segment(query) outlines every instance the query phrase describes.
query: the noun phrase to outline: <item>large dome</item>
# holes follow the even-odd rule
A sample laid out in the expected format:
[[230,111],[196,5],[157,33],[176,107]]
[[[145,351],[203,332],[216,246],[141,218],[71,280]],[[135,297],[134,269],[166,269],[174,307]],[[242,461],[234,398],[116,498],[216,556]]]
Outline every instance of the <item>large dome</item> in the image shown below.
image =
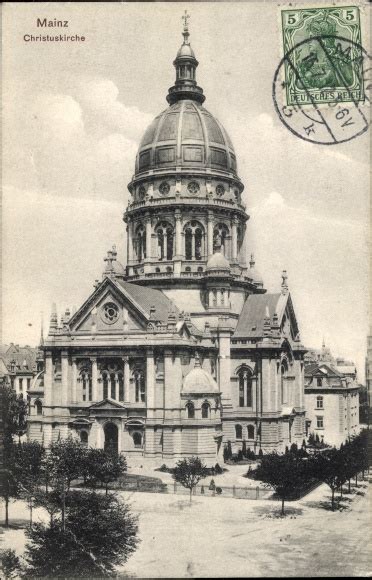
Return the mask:
[[237,175],[236,158],[233,146],[227,133],[219,121],[208,112],[201,104],[194,100],[183,99],[177,102],[158,115],[147,129],[142,139],[136,159],[136,175],[153,169],[174,168],[178,167],[195,169],[204,168],[211,168],[228,172]]

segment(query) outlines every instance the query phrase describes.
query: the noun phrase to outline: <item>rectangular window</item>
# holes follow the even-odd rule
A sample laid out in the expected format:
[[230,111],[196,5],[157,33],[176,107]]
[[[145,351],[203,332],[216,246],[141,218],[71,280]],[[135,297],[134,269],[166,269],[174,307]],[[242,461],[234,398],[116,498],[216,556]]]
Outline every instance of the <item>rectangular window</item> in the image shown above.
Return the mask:
[[324,421],[322,416],[317,416],[317,428],[319,429],[323,429],[324,427]]
[[322,378],[317,378],[317,386],[320,386],[321,388],[322,384]]
[[22,391],[23,391],[23,380],[21,377],[19,380],[19,390]]
[[27,390],[29,390],[31,386],[31,379],[29,378],[27,378]]
[[324,408],[323,397],[317,397],[317,407],[318,409],[322,409]]

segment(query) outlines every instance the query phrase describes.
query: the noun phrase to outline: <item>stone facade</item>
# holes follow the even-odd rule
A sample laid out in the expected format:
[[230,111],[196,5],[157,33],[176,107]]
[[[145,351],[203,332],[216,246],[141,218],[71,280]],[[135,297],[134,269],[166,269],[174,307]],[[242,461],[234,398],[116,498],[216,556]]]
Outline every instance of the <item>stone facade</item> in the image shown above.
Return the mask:
[[48,442],[71,434],[89,445],[100,447],[110,443],[128,456],[150,457],[169,463],[181,457],[199,455],[211,464],[222,460],[223,445],[230,440],[235,450],[240,449],[243,439],[255,451],[283,450],[293,442],[301,443],[305,435],[304,378],[304,353],[285,272],[279,293],[267,294],[253,258],[247,263],[247,225],[249,218],[241,198],[244,187],[237,173],[236,156],[230,139],[223,127],[202,105],[205,98],[195,79],[197,61],[189,43],[187,26],[183,31],[184,41],[175,60],[176,80],[167,97],[170,106],[154,120],[143,137],[136,160],[135,173],[128,187],[131,197],[124,216],[127,232],[127,263],[125,269],[118,261],[115,247],[107,253],[105,273],[91,295],[73,316],[67,311],[59,324],[56,312],[52,314],[49,333],[44,343],[45,369],[33,385],[34,398],[31,402],[30,437]]
[[317,434],[321,440],[328,444],[337,446],[359,433],[359,386],[355,379],[341,372],[329,364],[320,362],[306,365],[305,370],[305,404],[306,410],[307,432]]

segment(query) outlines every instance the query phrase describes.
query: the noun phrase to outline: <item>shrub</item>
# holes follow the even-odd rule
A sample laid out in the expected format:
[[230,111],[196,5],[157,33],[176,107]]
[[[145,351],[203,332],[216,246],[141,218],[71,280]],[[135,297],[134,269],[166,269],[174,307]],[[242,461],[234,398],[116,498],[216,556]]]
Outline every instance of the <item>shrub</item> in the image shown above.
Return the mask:
[[228,441],[224,448],[223,454],[224,460],[225,462],[231,459],[232,459],[232,450],[231,441]]
[[18,577],[18,573],[21,567],[19,558],[16,554],[14,549],[5,549],[1,555],[0,559],[1,565],[1,569],[3,573],[6,580],[10,580],[14,578],[14,579]]
[[216,487],[215,490],[216,494],[218,494],[218,495],[222,494],[222,488],[220,487]]
[[247,441],[243,440],[242,449],[242,454],[244,458],[246,458],[247,450],[246,446],[246,442]]
[[218,475],[223,473],[223,469],[221,467],[217,462],[214,468],[215,474]]

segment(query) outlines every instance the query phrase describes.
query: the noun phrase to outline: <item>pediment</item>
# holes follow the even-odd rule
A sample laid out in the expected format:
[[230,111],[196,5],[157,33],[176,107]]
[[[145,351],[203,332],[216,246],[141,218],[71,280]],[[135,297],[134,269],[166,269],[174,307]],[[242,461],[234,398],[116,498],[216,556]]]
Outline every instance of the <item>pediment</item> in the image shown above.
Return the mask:
[[116,401],[108,398],[96,403],[93,403],[89,408],[89,410],[104,410],[123,409],[125,408],[123,404]]
[[91,421],[85,417],[76,417],[76,418],[68,423],[72,426],[89,426],[91,425]]
[[129,296],[124,294],[117,285],[111,279],[106,278],[91,295],[72,318],[69,323],[70,332],[110,333],[119,331],[123,333],[128,332],[142,331],[146,330],[147,320],[143,312],[140,312],[135,303],[131,300]]

